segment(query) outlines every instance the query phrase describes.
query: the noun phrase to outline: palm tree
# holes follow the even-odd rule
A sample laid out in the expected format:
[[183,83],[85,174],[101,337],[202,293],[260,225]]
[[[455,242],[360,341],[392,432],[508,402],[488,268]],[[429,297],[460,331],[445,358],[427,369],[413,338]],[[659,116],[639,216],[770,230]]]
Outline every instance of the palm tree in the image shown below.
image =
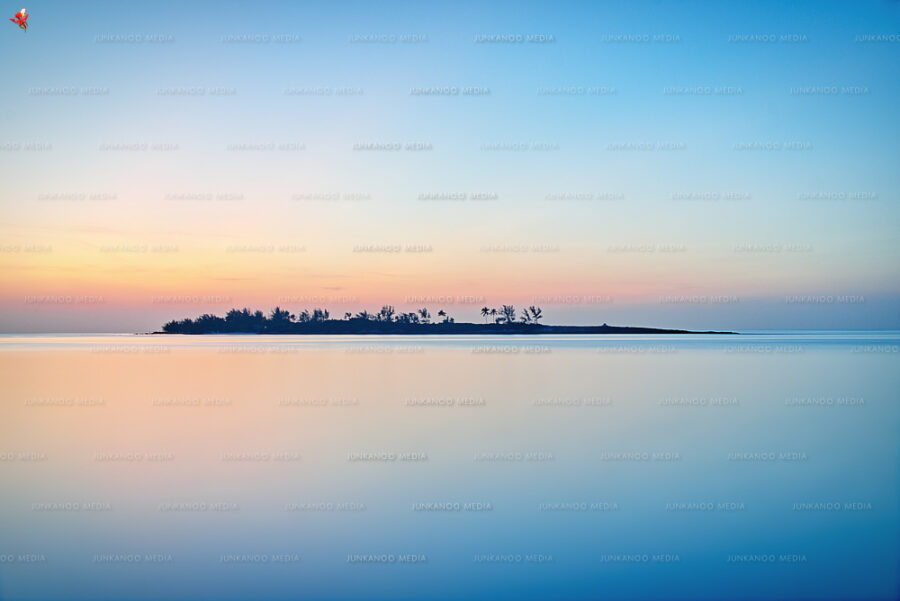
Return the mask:
[[437,316],[440,317],[444,317],[444,318],[443,322],[446,323],[447,322],[446,315],[447,315],[445,311],[442,309],[438,311]]
[[530,311],[532,319],[534,323],[538,323],[540,319],[544,316],[542,314],[542,310],[540,307],[530,306],[528,310]]
[[355,318],[357,319],[361,319],[367,321],[372,319],[374,317],[366,310],[364,310],[356,314]]
[[431,314],[429,312],[427,308],[423,308],[418,311],[419,315],[421,318],[423,323],[427,324],[430,323]]
[[344,317],[344,319],[349,320],[351,319],[352,315],[352,313],[350,312],[345,312]]
[[489,315],[490,311],[488,307],[482,307],[481,312],[482,317],[486,318]]
[[493,318],[495,323],[497,323],[497,316],[498,312],[496,308],[491,308],[490,310],[490,314],[492,318]]

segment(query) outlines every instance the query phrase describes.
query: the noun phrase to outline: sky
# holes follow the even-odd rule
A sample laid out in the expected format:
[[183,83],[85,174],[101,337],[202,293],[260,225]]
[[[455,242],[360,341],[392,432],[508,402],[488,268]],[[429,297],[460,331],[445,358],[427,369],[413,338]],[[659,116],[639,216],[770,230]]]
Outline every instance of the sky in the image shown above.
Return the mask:
[[480,307],[540,305],[547,323],[736,329],[900,329],[900,115],[900,1],[812,2],[242,2],[34,2],[25,33],[6,20],[0,38],[4,67],[0,96],[0,332],[144,332],[173,319],[243,307],[329,308],[334,315],[381,307],[445,309],[459,321],[480,321]]

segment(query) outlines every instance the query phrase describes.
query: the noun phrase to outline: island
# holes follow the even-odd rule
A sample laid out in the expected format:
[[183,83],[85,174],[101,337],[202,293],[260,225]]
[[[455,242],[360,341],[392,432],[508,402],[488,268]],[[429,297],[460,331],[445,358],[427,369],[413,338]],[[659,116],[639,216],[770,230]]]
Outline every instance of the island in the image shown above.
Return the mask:
[[502,335],[523,334],[532,335],[555,334],[737,334],[725,331],[702,331],[602,325],[596,326],[569,326],[540,324],[544,312],[539,307],[531,306],[518,313],[513,305],[502,305],[499,309],[484,307],[480,310],[485,323],[458,322],[442,309],[433,316],[427,308],[405,313],[397,313],[392,305],[385,305],[376,313],[362,311],[355,314],[345,312],[342,318],[333,318],[327,309],[302,310],[298,315],[276,306],[268,315],[259,310],[232,309],[223,317],[206,313],[194,319],[173,320],[165,324],[162,329],[151,334],[281,334],[306,335],[452,335],[491,334]]

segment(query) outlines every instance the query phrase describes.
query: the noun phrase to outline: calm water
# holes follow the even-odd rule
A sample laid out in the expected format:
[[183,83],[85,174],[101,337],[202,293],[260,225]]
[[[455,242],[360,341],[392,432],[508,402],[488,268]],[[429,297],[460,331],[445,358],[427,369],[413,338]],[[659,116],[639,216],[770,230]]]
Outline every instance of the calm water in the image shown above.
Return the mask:
[[900,590],[900,332],[769,332],[735,336],[434,337],[142,336],[0,336],[0,599],[31,599],[894,599]]

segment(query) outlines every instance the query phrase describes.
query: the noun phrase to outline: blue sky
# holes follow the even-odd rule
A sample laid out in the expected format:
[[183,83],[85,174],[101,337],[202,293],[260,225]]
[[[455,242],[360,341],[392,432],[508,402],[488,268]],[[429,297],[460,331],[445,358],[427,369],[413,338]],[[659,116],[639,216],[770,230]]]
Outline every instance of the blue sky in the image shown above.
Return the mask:
[[[340,295],[352,310],[421,297],[475,297],[480,301],[456,306],[457,319],[475,319],[479,306],[562,296],[581,298],[544,310],[557,323],[610,322],[689,327],[776,328],[900,328],[897,143],[900,90],[900,2],[868,0],[857,2],[564,2],[556,3],[184,2],[41,2],[28,5],[30,29],[24,34],[9,23],[0,36],[5,65],[0,122],[0,304],[0,330],[99,331],[149,329],[168,319],[236,305],[271,307],[281,298]],[[373,244],[421,245],[433,249],[418,256],[354,253],[353,247]],[[357,151],[355,144],[426,144],[426,152]],[[489,195],[489,201],[419,201],[419,195],[460,193]],[[265,242],[305,248],[297,253],[231,252]],[[364,201],[306,202],[295,198],[325,193],[363,195]],[[233,202],[183,202],[170,199],[206,193],[236,197]],[[158,303],[164,295],[227,299],[225,303]],[[482,94],[415,94],[419,89],[485,89]],[[58,297],[102,299],[94,303],[52,302]],[[593,201],[551,200],[591,194]],[[174,249],[166,254],[145,250],[160,245]],[[105,201],[82,200],[94,193],[111,197]],[[610,297],[599,305],[584,298]]]

